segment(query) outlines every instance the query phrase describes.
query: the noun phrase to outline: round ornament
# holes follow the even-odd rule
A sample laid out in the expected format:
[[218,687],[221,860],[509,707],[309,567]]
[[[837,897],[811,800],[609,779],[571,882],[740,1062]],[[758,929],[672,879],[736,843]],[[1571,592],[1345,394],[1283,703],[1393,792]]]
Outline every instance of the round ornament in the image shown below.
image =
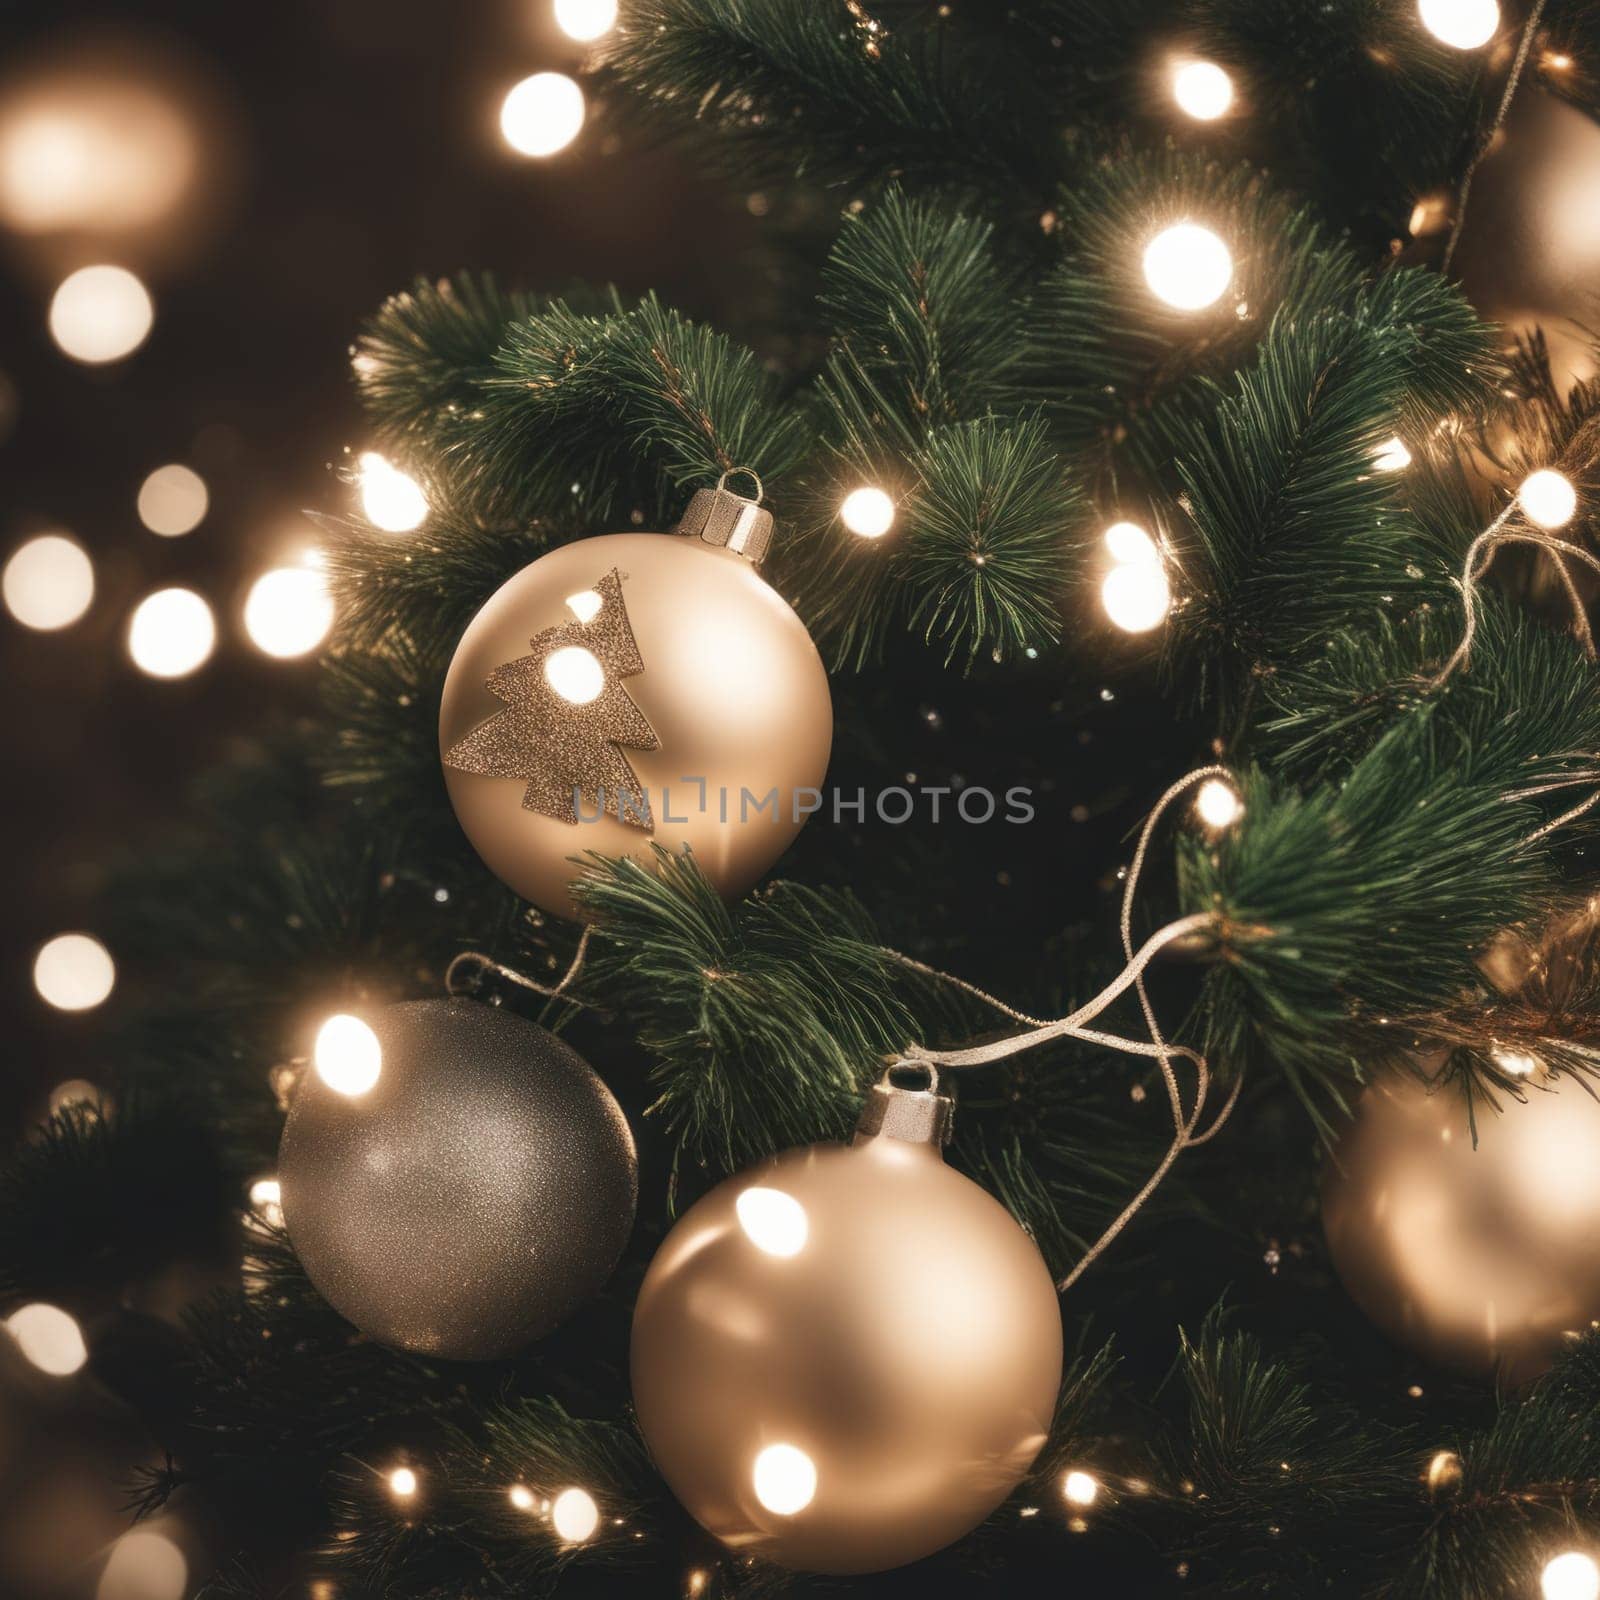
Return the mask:
[[632,1388],[640,1427],[660,1472],[689,1513],[733,1551],[801,1571],[846,1574],[884,1570],[927,1556],[971,1530],[1016,1488],[1046,1440],[1062,1375],[1062,1328],[1052,1279],[1032,1240],[994,1198],[942,1160],[951,1102],[940,1094],[880,1084],[871,1092],[853,1143],[797,1149],[722,1184],[688,1211],[661,1245],[640,1290],[632,1333]]
[[756,570],[771,538],[772,518],[759,504],[720,487],[696,493],[675,535],[628,533],[589,538],[553,550],[508,580],[472,620],[451,662],[441,704],[439,748],[455,815],[483,860],[516,893],[557,916],[576,915],[569,891],[585,852],[650,860],[650,843],[691,849],[700,868],[726,897],[740,896],[772,865],[819,803],[833,735],[826,671],[802,622]]
[[329,1061],[323,1049],[296,1089],[282,1139],[278,1170],[285,1227],[310,1280],[337,1311],[377,1341],[422,1354],[465,1360],[502,1358],[549,1331],[594,1293],[610,1275],[632,1229],[637,1196],[637,1158],[627,1121],[608,1089],[575,1051],[545,1029],[495,1007],[457,998],[404,1003],[372,1012],[362,1023],[345,1017],[340,1057]]
[[1476,1149],[1463,1095],[1456,1086],[1431,1087],[1410,1074],[1392,1073],[1369,1085],[1328,1163],[1322,1191],[1322,1219],[1335,1267],[1347,1290],[1370,1318],[1395,1340],[1441,1364],[1518,1385],[1550,1366],[1568,1330],[1585,1329],[1600,1313],[1600,1101],[1570,1076],[1529,1076],[1523,1101],[1501,1092],[1499,1110],[1478,1104]]

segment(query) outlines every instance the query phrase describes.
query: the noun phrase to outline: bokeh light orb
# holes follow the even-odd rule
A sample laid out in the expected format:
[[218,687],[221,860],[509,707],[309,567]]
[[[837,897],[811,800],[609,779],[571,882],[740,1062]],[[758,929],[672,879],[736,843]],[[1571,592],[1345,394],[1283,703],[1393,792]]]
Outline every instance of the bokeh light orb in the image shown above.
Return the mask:
[[95,586],[94,569],[90,557],[77,542],[60,534],[46,534],[27,541],[11,555],[0,578],[0,591],[7,609],[16,621],[38,631],[51,631],[69,626],[84,615],[93,600]]
[[58,1307],[41,1302],[24,1305],[6,1319],[4,1326],[25,1358],[37,1369],[51,1376],[68,1376],[80,1370],[88,1359],[88,1351],[79,1325],[71,1315]]
[[582,89],[573,79],[561,73],[540,72],[520,81],[507,93],[500,112],[500,127],[507,144],[520,154],[537,158],[550,157],[566,147],[576,138],[584,123],[586,110]]
[[194,672],[210,658],[216,643],[216,626],[211,607],[199,594],[185,588],[175,587],[154,592],[143,600],[133,613],[128,630],[128,650],[136,666],[150,677],[176,679]]
[[148,291],[137,276],[122,266],[99,264],[78,269],[61,282],[52,299],[48,318],[51,335],[64,354],[86,365],[103,365],[126,358],[142,345],[153,326],[154,306]]
[[56,936],[45,943],[35,955],[33,979],[36,991],[51,1006],[64,1011],[84,1011],[98,1006],[108,998],[115,984],[115,964],[105,944],[91,935],[79,931]]
[[164,537],[178,537],[193,531],[204,518],[209,507],[209,496],[205,482],[194,470],[181,464],[169,464],[155,469],[144,480],[137,497],[137,512],[142,524],[151,532]]
[[590,42],[603,36],[615,26],[618,16],[618,0],[554,0],[554,14],[557,24],[568,37],[580,42]]
[[324,573],[313,565],[301,565],[273,569],[260,576],[251,587],[244,608],[245,628],[253,644],[268,656],[281,659],[303,656],[316,648],[328,634],[334,621],[335,607]]

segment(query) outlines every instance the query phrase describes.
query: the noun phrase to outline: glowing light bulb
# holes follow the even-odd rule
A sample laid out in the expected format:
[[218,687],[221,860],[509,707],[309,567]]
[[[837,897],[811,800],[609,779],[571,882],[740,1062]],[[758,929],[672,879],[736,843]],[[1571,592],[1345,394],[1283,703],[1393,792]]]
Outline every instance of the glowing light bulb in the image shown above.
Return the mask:
[[96,1600],[182,1600],[188,1581],[188,1567],[183,1553],[171,1539],[149,1528],[139,1528],[124,1534],[116,1543],[101,1577],[96,1593]]
[[578,705],[591,703],[603,692],[606,680],[603,667],[594,653],[582,646],[565,646],[552,652],[545,660],[543,670],[547,681],[557,694],[570,703]]
[[388,1485],[391,1492],[398,1498],[410,1498],[416,1494],[419,1480],[414,1470],[408,1467],[400,1467],[393,1470],[388,1476]]
[[1201,121],[1215,120],[1226,114],[1233,104],[1234,89],[1231,77],[1222,67],[1210,61],[1193,60],[1175,64],[1172,75],[1172,90],[1177,104],[1188,116]]
[[881,487],[864,486],[853,490],[840,505],[840,517],[847,529],[861,537],[878,538],[887,533],[895,521],[895,503]]
[[533,1510],[537,1504],[535,1498],[530,1490],[523,1485],[517,1484],[510,1487],[508,1497],[512,1506],[521,1511],[528,1512]]
[[1492,1051],[1492,1057],[1498,1067],[1509,1075],[1517,1077],[1531,1077],[1539,1070],[1541,1064],[1535,1056],[1525,1052],[1496,1049]]
[[1558,529],[1571,520],[1577,508],[1577,493],[1571,482],[1560,472],[1550,469],[1541,469],[1528,476],[1520,486],[1517,496],[1520,506],[1529,519],[1545,529]]
[[1188,221],[1164,229],[1148,244],[1143,257],[1143,272],[1150,290],[1165,303],[1177,310],[1194,311],[1211,306],[1226,292],[1233,278],[1233,260],[1224,242],[1211,230]]
[[756,1497],[765,1508],[779,1515],[794,1515],[805,1509],[814,1498],[817,1485],[817,1473],[813,1461],[805,1452],[790,1444],[780,1443],[766,1447],[758,1454],[753,1465],[752,1482]]
[[1600,1567],[1587,1555],[1578,1551],[1569,1551],[1552,1559],[1543,1569],[1540,1581],[1543,1600],[1600,1600]]
[[599,613],[603,606],[603,599],[596,591],[588,590],[567,597],[565,603],[580,622],[588,623]]
[[1195,812],[1208,827],[1221,830],[1230,826],[1243,814],[1243,802],[1233,786],[1220,778],[1211,778],[1202,783],[1196,795]]
[[617,0],[555,0],[554,14],[557,24],[568,37],[580,42],[588,42],[601,37],[614,27],[618,14]]
[[1156,543],[1143,527],[1130,521],[1120,521],[1107,528],[1104,535],[1104,542],[1113,559],[1119,563],[1148,564],[1159,563],[1160,554]]
[[568,146],[580,132],[585,118],[585,100],[580,86],[572,79],[561,73],[541,72],[520,81],[507,93],[500,112],[501,131],[508,144],[520,154],[541,158],[551,156]]
[[206,485],[197,473],[182,464],[171,464],[154,469],[144,481],[137,496],[137,511],[141,522],[151,532],[164,537],[175,537],[187,534],[199,525],[207,513],[209,501]]
[[789,1194],[772,1188],[754,1186],[741,1192],[736,1201],[736,1214],[742,1229],[751,1242],[767,1254],[779,1257],[791,1257],[803,1250],[809,1231],[808,1217],[802,1204]]
[[261,1177],[252,1183],[249,1190],[249,1198],[252,1209],[271,1227],[281,1227],[283,1223],[281,1183],[275,1177]]
[[385,532],[401,533],[415,530],[428,516],[429,504],[419,484],[408,474],[395,467],[379,453],[368,451],[359,456],[359,486],[363,512],[369,522]]
[[1454,48],[1465,50],[1474,49],[1486,44],[1494,35],[1500,24],[1500,12],[1497,0],[1419,0],[1419,13],[1424,26],[1440,41]]
[[46,534],[27,541],[15,551],[6,564],[0,586],[6,608],[17,621],[35,630],[50,631],[69,626],[83,616],[94,598],[94,567],[87,553],[75,541],[60,534]]
[[211,608],[201,596],[188,589],[175,587],[152,593],[139,604],[131,618],[127,639],[129,652],[136,666],[148,675],[163,679],[173,679],[189,675],[208,660],[215,646],[216,628]]
[[51,1092],[49,1098],[49,1109],[52,1114],[74,1109],[95,1113],[102,1109],[103,1097],[98,1086],[86,1079],[75,1078],[61,1082]]
[[574,1487],[561,1491],[554,1499],[551,1506],[551,1522],[555,1532],[565,1543],[576,1544],[585,1542],[593,1536],[599,1525],[600,1517],[598,1505],[588,1492],[580,1488]]
[[68,933],[52,938],[40,948],[34,960],[33,979],[37,993],[50,1005],[65,1011],[84,1011],[103,1003],[112,991],[115,981],[115,965],[109,952],[99,940],[85,933]]
[[1411,464],[1413,458],[1407,446],[1398,436],[1394,436],[1374,452],[1372,459],[1375,470],[1382,472],[1395,472],[1403,470]]
[[1171,607],[1171,588],[1164,569],[1157,563],[1125,563],[1114,568],[1102,581],[1101,596],[1103,606],[1111,622],[1123,631],[1134,634],[1147,632],[1159,626],[1166,619]]
[[22,1306],[7,1319],[4,1325],[26,1359],[39,1370],[51,1376],[67,1376],[78,1371],[89,1357],[79,1324],[68,1312],[44,1302]]
[[1099,1485],[1095,1477],[1084,1470],[1071,1470],[1064,1476],[1062,1494],[1069,1504],[1080,1507],[1087,1507],[1093,1504],[1098,1497]]
[[372,1029],[358,1017],[346,1014],[337,1014],[325,1020],[318,1033],[313,1052],[313,1059],[318,1076],[330,1089],[353,1098],[365,1094],[376,1084],[381,1073],[382,1053],[381,1044]]
[[253,643],[266,655],[282,659],[302,656],[319,646],[334,622],[335,608],[324,573],[311,565],[273,569],[257,579],[248,594],[244,611],[245,627]]
[[1454,1451],[1441,1450],[1436,1452],[1430,1460],[1426,1474],[1426,1484],[1430,1492],[1437,1495],[1457,1487],[1462,1479],[1462,1460]]
[[102,264],[84,267],[70,274],[57,288],[48,314],[51,336],[66,355],[87,365],[105,364],[125,358],[143,343],[153,325],[154,307],[145,285],[131,272],[119,266]]

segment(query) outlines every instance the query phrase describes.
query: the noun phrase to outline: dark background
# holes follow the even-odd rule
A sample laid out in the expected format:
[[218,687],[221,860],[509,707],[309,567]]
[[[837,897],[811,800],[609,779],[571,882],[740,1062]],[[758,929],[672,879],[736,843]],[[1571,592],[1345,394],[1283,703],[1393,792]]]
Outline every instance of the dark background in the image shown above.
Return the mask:
[[[30,970],[37,945],[60,931],[94,927],[95,892],[117,853],[171,825],[194,775],[271,715],[315,704],[315,656],[284,663],[261,655],[244,635],[240,606],[251,579],[316,539],[302,512],[349,508],[352,455],[368,445],[349,380],[348,349],[364,318],[416,275],[484,267],[528,288],[557,289],[578,278],[656,289],[690,314],[718,319],[741,303],[756,228],[746,197],[726,197],[683,156],[641,148],[590,94],[589,119],[577,142],[549,161],[516,156],[500,139],[497,116],[505,91],[532,71],[577,68],[586,50],[558,32],[547,0],[278,0],[267,6],[152,1],[119,7],[15,0],[0,8],[0,109],[42,74],[69,64],[168,83],[197,122],[205,162],[195,206],[141,236],[0,234],[0,563],[31,534],[59,528],[91,552],[98,586],[90,613],[58,633],[31,632],[0,612],[0,713],[6,774],[5,916],[0,921],[1,1120],[10,1134],[43,1112],[53,1084],[96,1076],[100,1013],[53,1012],[34,994]],[[143,1449],[124,1416],[89,1383],[45,1378],[0,1346],[0,1597],[94,1596],[111,1543],[127,1526],[125,1490]],[[50,295],[67,272],[92,261],[117,261],[140,273],[157,303],[152,336],[130,359],[99,369],[68,360],[46,330]],[[218,650],[194,676],[166,682],[138,673],[124,648],[128,616],[144,593],[173,583],[198,589],[218,615]],[[173,460],[198,469],[211,493],[207,519],[189,536],[164,540],[141,527],[134,504],[145,475]],[[211,1565],[202,1528],[168,1520],[165,1531],[187,1549],[192,1587]],[[157,1288],[175,1306],[194,1285]]]

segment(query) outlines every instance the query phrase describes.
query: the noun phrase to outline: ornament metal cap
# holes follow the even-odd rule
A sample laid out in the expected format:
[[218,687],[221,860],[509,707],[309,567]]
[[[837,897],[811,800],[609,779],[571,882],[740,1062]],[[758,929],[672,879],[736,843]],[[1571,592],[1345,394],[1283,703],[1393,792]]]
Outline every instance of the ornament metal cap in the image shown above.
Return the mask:
[[[952,1097],[939,1091],[939,1076],[930,1063],[914,1060],[903,1060],[890,1067],[868,1092],[855,1129],[856,1138],[885,1137],[912,1143],[924,1143],[942,1146],[948,1143],[952,1135],[954,1102]],[[892,1082],[894,1071],[910,1068],[926,1071],[930,1081],[927,1088],[913,1089]]]
[[[696,490],[674,531],[728,549],[759,565],[770,548],[774,532],[774,518],[761,504],[763,493],[760,477],[751,468],[735,468],[723,473],[715,488]],[[756,493],[753,499],[738,494],[726,488],[728,478],[736,474],[748,476],[755,485]]]

